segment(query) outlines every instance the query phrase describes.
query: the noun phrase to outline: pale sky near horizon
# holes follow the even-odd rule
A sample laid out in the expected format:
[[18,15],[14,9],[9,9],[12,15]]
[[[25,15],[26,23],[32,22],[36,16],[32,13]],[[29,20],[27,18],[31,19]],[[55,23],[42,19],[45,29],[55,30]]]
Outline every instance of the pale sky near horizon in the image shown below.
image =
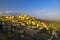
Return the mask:
[[24,13],[28,13],[26,14],[32,15],[38,18],[47,19],[49,19],[60,20],[60,0],[0,0],[0,16],[7,15],[18,15]]

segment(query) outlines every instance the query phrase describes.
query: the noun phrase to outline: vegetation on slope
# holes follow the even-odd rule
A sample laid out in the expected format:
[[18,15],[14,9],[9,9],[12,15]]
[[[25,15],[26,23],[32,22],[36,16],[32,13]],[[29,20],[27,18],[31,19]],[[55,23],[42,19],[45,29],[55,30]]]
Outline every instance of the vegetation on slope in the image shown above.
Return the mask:
[[52,22],[47,21],[43,21],[45,20],[41,21],[32,16],[30,16],[26,14],[18,16],[4,16],[0,17],[0,21],[2,21],[2,25],[7,24],[4,22],[7,22],[9,26],[10,25],[9,22],[10,23],[21,26],[25,26],[33,28],[38,28],[40,30],[44,28],[46,28],[48,30],[52,29],[53,30],[60,31],[60,24],[56,22],[50,21]]
[[[0,35],[0,39],[5,40],[29,40],[27,39],[34,40],[49,40],[47,39],[51,40],[49,39],[53,40],[55,38],[57,40],[59,40],[60,38],[59,34],[60,36],[59,32],[60,34],[60,23],[58,22],[45,20],[38,19],[33,16],[32,16],[25,14],[24,15],[16,16],[1,16],[0,19],[0,33],[3,33]],[[42,38],[45,37],[44,39]],[[2,30],[2,31],[1,32],[1,30]],[[51,38],[52,37],[54,38]]]

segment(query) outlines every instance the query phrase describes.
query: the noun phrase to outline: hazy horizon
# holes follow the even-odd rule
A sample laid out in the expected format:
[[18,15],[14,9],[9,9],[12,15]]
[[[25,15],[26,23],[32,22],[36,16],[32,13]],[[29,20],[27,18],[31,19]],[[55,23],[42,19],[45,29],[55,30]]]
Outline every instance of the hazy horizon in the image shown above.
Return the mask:
[[35,16],[37,18],[43,19],[56,20],[60,20],[60,0],[0,0],[0,16],[6,15],[4,16],[11,15],[16,15],[25,14],[23,13],[28,14],[32,16]]

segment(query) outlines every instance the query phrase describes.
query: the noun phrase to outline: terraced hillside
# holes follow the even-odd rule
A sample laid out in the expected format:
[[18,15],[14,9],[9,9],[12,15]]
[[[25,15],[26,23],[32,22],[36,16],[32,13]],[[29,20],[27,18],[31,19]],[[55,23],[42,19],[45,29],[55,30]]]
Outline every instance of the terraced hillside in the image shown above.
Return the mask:
[[[16,16],[1,16],[0,19],[0,39],[3,40],[60,40],[60,22],[50,21],[46,20],[42,20],[38,19],[33,16],[32,16],[26,14],[22,14],[24,15]],[[43,37],[44,37],[44,38],[43,39]]]

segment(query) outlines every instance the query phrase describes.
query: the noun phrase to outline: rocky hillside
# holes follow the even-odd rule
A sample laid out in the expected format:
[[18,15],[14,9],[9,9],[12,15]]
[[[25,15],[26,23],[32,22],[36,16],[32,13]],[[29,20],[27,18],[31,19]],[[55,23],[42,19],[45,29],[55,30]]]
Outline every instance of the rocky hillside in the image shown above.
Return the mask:
[[[26,14],[22,14],[24,15],[16,16],[1,16],[0,19],[0,39],[3,40],[60,40],[60,23],[59,22],[51,21],[46,20],[48,21],[44,20],[40,20],[39,18],[39,20],[33,16],[28,15]],[[43,37],[44,37],[44,38],[43,39]]]

